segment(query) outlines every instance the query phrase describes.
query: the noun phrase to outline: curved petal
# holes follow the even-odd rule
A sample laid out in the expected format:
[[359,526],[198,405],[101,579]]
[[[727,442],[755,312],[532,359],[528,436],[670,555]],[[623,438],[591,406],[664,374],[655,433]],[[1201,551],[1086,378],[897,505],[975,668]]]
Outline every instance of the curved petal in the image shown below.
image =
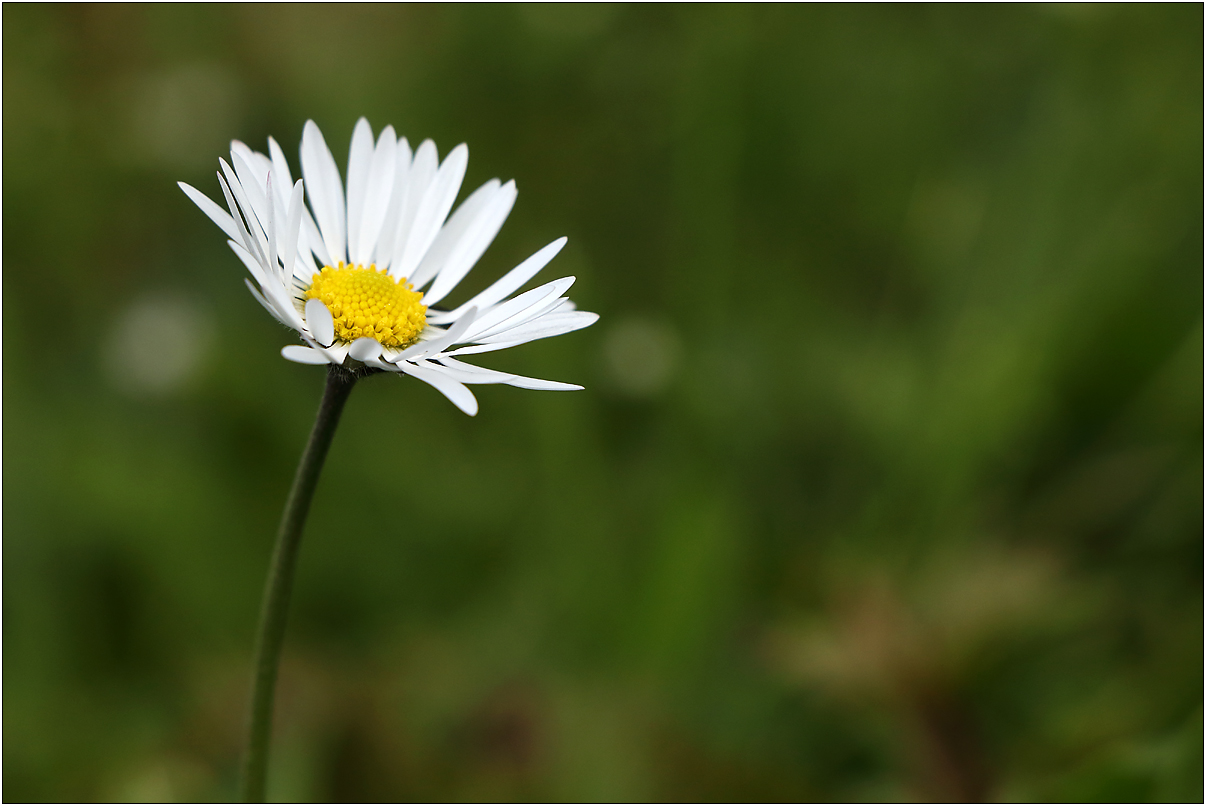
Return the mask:
[[498,233],[514,205],[518,194],[512,180],[504,185],[489,203],[474,220],[460,239],[442,267],[425,297],[433,304],[437,303],[453,290],[480,258]]
[[330,311],[322,301],[316,298],[310,298],[305,305],[305,319],[307,326],[314,337],[323,347],[328,347],[334,342],[334,322]]
[[258,186],[252,171],[238,154],[232,154],[233,167],[223,160],[219,161],[226,173],[231,189],[243,212],[249,229],[259,240],[261,251],[266,255],[268,251],[267,220],[270,211],[265,199],[264,189]]
[[268,311],[273,318],[281,324],[287,327],[292,327],[280,314],[275,308],[263,295],[249,279],[244,278],[244,282],[250,292],[257,302]]
[[598,314],[591,312],[572,311],[563,313],[551,313],[528,322],[484,337],[478,337],[473,340],[481,343],[512,342],[525,342],[562,334],[587,327],[598,321]]
[[308,248],[321,265],[328,266],[334,266],[336,261],[332,260],[326,249],[326,245],[318,228],[309,210],[303,207],[302,218],[302,230],[305,236]]
[[480,310],[486,310],[522,286],[552,260],[567,243],[567,238],[562,237],[547,245],[522,262],[489,287],[459,307],[447,313],[429,314],[428,321],[435,325],[457,320],[469,307],[476,307]]
[[339,173],[333,157],[317,125],[311,120],[304,125],[300,152],[302,172],[307,193],[328,257],[337,261],[346,259],[345,240],[345,216],[344,195]]
[[420,287],[437,275],[445,266],[449,258],[457,248],[462,238],[492,203],[501,189],[501,183],[496,179],[491,179],[473,192],[466,200],[461,203],[441,229],[432,245],[413,275],[408,278],[416,287]]
[[[236,139],[231,141],[231,151],[232,157],[236,155],[245,162],[248,168],[254,169],[251,174],[257,182],[259,187],[263,187],[266,183],[267,174],[271,163],[260,158],[263,156],[258,154],[243,142]],[[235,163],[232,158],[232,165]]]
[[465,363],[451,357],[443,356],[438,359],[439,365],[443,366],[452,378],[466,384],[485,384],[508,383],[519,376]]
[[288,162],[281,148],[274,138],[270,137],[268,139],[270,156],[273,168],[276,174],[291,185],[293,184],[293,180]]
[[377,359],[380,355],[382,351],[382,346],[380,342],[373,338],[369,337],[361,337],[352,342],[349,350],[348,355],[354,359],[362,362]]
[[288,360],[303,364],[316,365],[320,365],[329,363],[326,357],[320,352],[309,347],[298,345],[287,345],[281,349],[282,356]]
[[419,264],[434,240],[450,211],[460,187],[467,166],[468,152],[467,146],[460,144],[448,155],[437,171],[435,179],[422,198],[407,236],[401,259],[396,271],[399,276],[409,278]]
[[525,320],[529,314],[538,310],[549,302],[561,296],[572,285],[576,278],[570,276],[550,282],[521,294],[493,308],[479,317],[475,325],[467,335],[465,340],[479,340],[482,336],[503,331]]
[[534,390],[549,391],[576,391],[585,388],[580,385],[541,379],[532,378],[521,376],[516,376],[509,380],[503,383],[514,387]]
[[227,243],[243,263],[257,283],[262,288],[267,288],[270,282],[263,270],[262,266],[241,244],[234,240],[228,240]]
[[347,176],[347,245],[350,262],[360,262],[357,258],[360,239],[360,231],[373,153],[373,141],[372,130],[366,118],[360,117],[355,126],[350,147]]
[[[260,261],[264,261],[264,254],[258,241],[249,230],[249,226],[258,229],[258,225],[248,203],[239,188],[236,195],[235,188],[239,186],[237,180],[232,184],[228,182],[227,178],[221,170],[217,175],[232,218],[240,234],[238,241]],[[219,161],[225,171],[231,171],[224,159]]]
[[473,324],[477,314],[476,309],[470,309],[463,318],[455,323],[444,333],[435,338],[419,342],[403,351],[397,360],[415,360],[434,355],[462,340],[466,331],[470,329]]
[[303,180],[299,179],[293,187],[286,209],[286,229],[283,242],[282,265],[285,278],[296,276],[295,269],[295,262],[298,252],[301,216],[303,205]]
[[432,364],[425,367],[417,366],[409,362],[401,362],[398,366],[404,373],[427,383],[443,394],[461,410],[470,416],[475,416],[479,408],[476,399],[471,391],[463,384],[451,378],[446,372]]
[[355,251],[349,247],[349,255],[352,262],[367,265],[371,263],[384,224],[396,177],[397,143],[393,128],[388,126],[381,133],[370,164],[358,235],[358,245]]
[[420,206],[427,192],[433,183],[439,166],[437,149],[433,141],[429,139],[423,141],[415,151],[406,179],[404,203],[398,213],[397,229],[390,258],[390,273],[396,278],[409,276],[400,273],[401,260]]
[[407,140],[404,136],[398,140],[395,155],[395,173],[390,198],[385,213],[381,230],[373,256],[373,262],[380,268],[385,269],[391,267],[394,257],[396,240],[401,236],[402,219],[407,208],[412,164],[412,153]]
[[239,232],[231,215],[202,193],[184,182],[177,182],[178,185],[182,190],[214,223],[218,225],[229,238],[239,240]]
[[455,356],[489,352],[506,349],[544,338],[560,335],[587,327],[597,321],[599,315],[589,312],[574,311],[564,314],[552,314],[547,319],[564,316],[568,318],[564,321],[550,322],[543,318],[527,325],[510,330],[500,336],[500,342],[491,339],[481,343],[464,346],[448,351],[447,355]]

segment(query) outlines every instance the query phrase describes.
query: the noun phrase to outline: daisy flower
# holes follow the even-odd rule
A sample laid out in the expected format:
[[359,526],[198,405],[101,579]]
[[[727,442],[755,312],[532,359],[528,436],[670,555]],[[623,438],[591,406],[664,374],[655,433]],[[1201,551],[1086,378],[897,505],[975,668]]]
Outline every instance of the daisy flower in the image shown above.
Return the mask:
[[431,385],[469,415],[477,413],[477,403],[467,384],[500,383],[528,389],[571,390],[581,386],[518,376],[466,363],[461,356],[498,350],[587,327],[598,319],[597,314],[577,310],[565,294],[576,278],[567,276],[513,296],[563,248],[565,237],[546,245],[476,296],[450,310],[439,306],[480,258],[498,232],[517,199],[515,183],[490,179],[452,210],[466,170],[468,149],[461,143],[440,161],[435,143],[427,139],[414,149],[388,125],[375,140],[369,123],[361,117],[352,133],[346,185],[316,123],[306,122],[300,146],[301,177],[296,183],[280,146],[270,137],[268,156],[233,141],[230,162],[221,159],[218,175],[226,210],[186,183],[179,186],[229,237],[229,245],[252,275],[246,282],[253,296],[278,321],[297,332],[304,343],[283,347],[282,356],[297,363],[365,367],[408,375]]

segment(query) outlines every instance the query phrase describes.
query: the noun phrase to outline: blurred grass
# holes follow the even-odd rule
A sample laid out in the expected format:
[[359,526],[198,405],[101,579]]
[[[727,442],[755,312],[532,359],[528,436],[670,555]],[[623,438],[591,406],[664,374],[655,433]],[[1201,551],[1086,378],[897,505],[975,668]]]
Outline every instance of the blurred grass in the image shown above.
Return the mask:
[[483,387],[473,421],[420,384],[379,377],[358,387],[331,455],[307,533],[287,645],[271,791],[280,800],[1202,800],[1203,51],[1201,6],[94,6],[4,6],[4,229],[4,799],[22,801],[229,799],[233,795],[256,609],[276,520],[322,386],[322,373],[278,358],[288,336],[243,292],[239,262],[173,184],[179,178],[215,194],[212,172],[233,136],[261,149],[271,133],[291,156],[311,116],[343,156],[356,118],[473,150],[465,188],[514,176],[523,192],[511,218],[454,303],[560,234],[571,239],[548,276],[577,275],[574,300],[604,317],[593,329],[498,355],[489,366],[584,383],[588,391],[562,395]]

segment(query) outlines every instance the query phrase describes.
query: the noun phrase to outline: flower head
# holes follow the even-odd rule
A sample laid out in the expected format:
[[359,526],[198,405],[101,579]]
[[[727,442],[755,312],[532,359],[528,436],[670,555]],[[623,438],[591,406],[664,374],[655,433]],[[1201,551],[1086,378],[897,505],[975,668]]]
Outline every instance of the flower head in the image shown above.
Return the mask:
[[179,186],[229,237],[228,243],[253,277],[246,282],[253,296],[281,323],[297,331],[305,345],[284,346],[282,356],[298,363],[363,366],[410,375],[435,387],[466,413],[475,415],[478,403],[465,384],[500,383],[529,389],[568,390],[579,386],[504,373],[465,363],[458,356],[497,350],[583,328],[598,320],[597,314],[579,311],[564,294],[575,278],[566,277],[512,296],[560,251],[567,239],[557,238],[480,293],[451,311],[438,307],[484,253],[516,202],[515,182],[487,181],[452,211],[467,166],[468,150],[462,143],[440,160],[434,143],[427,139],[414,150],[388,126],[374,141],[370,125],[362,117],[353,131],[346,186],[319,129],[311,120],[304,127],[300,150],[302,179],[294,180],[282,150],[271,137],[267,156],[234,140],[229,163],[220,159],[219,179],[227,210],[184,182]]

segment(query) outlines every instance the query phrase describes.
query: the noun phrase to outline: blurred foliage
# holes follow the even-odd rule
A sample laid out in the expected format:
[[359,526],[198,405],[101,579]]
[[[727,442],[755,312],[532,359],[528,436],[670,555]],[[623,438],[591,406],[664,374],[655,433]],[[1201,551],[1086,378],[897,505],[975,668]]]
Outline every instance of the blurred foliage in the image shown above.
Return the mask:
[[4,218],[3,798],[10,801],[225,799],[233,797],[256,613],[275,524],[322,387],[323,371],[279,359],[289,336],[253,303],[221,235],[174,186],[178,178],[217,196],[213,173],[232,136],[262,149],[269,133],[292,155],[311,116],[342,156],[358,115],[411,137],[472,147],[466,191],[495,176],[520,182],[517,209],[454,303],[559,235],[571,240],[545,276],[577,275],[574,300],[603,319],[590,330],[490,356],[485,365],[586,384],[572,395],[480,386],[481,415],[471,420],[421,383],[376,376],[356,389],[327,465],[304,545],[283,670],[271,791],[278,800],[1200,800],[1203,796],[1203,49],[1203,6],[96,6],[3,6]]

